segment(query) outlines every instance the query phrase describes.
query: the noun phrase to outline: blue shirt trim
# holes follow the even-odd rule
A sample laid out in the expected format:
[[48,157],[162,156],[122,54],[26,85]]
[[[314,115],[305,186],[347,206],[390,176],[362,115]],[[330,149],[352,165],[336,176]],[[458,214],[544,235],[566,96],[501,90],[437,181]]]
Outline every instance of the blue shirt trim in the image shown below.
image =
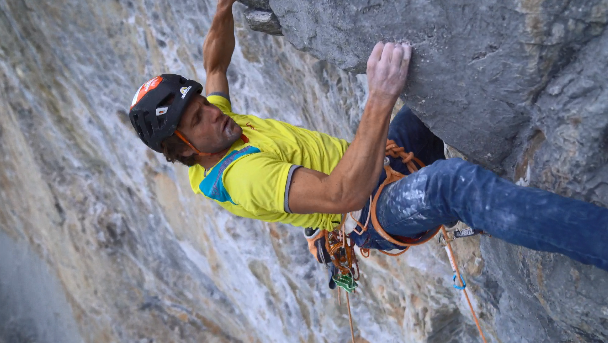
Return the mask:
[[223,173],[228,166],[237,159],[246,155],[261,152],[258,148],[252,146],[248,146],[238,151],[233,151],[221,160],[216,168],[213,168],[209,174],[203,179],[199,185],[199,188],[204,195],[219,202],[226,202],[228,201],[236,205],[223,185]]

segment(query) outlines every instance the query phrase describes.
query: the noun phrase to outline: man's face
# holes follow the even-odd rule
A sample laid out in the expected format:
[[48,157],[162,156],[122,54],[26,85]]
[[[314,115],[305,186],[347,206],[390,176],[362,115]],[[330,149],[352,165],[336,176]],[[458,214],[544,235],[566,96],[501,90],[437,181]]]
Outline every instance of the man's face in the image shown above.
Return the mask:
[[[201,152],[212,153],[220,152],[228,148],[241,137],[242,129],[233,119],[226,115],[217,107],[209,103],[205,97],[199,94],[192,98],[188,104],[177,128],[190,142],[194,146]],[[184,152],[184,156],[190,156],[195,152],[189,148]]]

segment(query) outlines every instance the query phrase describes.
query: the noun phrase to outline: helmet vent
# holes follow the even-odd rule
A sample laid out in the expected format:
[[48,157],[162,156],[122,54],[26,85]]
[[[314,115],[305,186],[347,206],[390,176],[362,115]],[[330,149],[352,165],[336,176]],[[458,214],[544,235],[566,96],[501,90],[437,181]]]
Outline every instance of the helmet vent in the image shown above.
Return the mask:
[[168,95],[158,104],[157,108],[162,107],[167,107],[171,105],[173,102],[175,97],[176,96],[172,93]]
[[144,139],[144,136],[141,128],[138,122],[139,118],[139,115],[137,114],[133,114],[132,120],[132,124],[136,131],[136,132],[141,139]]
[[[153,131],[152,124],[150,120],[146,120],[145,123],[146,128],[145,129],[148,133],[151,137],[153,133]],[[148,112],[145,112],[144,114],[144,118],[148,116]]]

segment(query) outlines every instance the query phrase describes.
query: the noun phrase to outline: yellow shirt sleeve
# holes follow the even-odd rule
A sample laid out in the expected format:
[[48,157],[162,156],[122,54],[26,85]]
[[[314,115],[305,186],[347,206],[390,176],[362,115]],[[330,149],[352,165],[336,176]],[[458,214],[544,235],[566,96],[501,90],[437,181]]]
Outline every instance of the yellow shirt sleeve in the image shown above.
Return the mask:
[[281,161],[273,155],[268,153],[256,153],[242,158],[236,161],[229,167],[225,170],[223,182],[225,187],[235,204],[237,204],[253,214],[264,214],[269,212],[278,213],[285,213],[285,200],[288,176],[293,164]]
[[207,100],[212,104],[216,106],[224,113],[230,113],[232,112],[231,105],[230,101],[225,97],[221,95],[217,94],[213,94],[208,96],[207,95]]

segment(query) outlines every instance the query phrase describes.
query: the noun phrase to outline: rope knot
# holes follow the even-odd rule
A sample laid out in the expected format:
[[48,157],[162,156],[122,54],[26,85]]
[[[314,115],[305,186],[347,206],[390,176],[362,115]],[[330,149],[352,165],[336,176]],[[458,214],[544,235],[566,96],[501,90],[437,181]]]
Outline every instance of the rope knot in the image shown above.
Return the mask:
[[412,162],[415,161],[421,166],[425,166],[414,156],[413,152],[405,152],[405,149],[403,147],[399,147],[393,140],[387,140],[387,144],[385,150],[385,155],[395,158],[401,158],[404,165],[406,165],[410,173],[415,173],[413,172],[418,171],[418,167]]

